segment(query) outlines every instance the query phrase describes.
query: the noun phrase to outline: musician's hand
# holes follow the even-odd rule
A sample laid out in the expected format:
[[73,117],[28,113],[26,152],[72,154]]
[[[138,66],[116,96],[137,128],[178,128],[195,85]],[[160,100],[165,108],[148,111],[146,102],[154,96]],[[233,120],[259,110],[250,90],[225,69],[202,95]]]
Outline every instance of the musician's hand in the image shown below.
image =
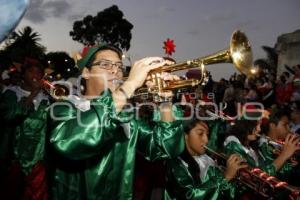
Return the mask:
[[299,136],[298,136],[295,134],[290,134],[286,137],[284,147],[283,145],[282,155],[284,155],[284,157],[288,159],[289,158],[296,152],[294,151],[300,150],[300,140]]
[[125,91],[126,89],[127,94],[132,95],[134,91],[138,88],[142,86],[145,81],[150,70],[152,70],[156,68],[158,68],[168,63],[167,61],[160,57],[147,57],[135,62],[130,71],[130,73],[128,79],[124,82],[123,86],[122,86]]
[[[161,73],[156,74],[160,76],[158,77],[162,78],[160,79],[167,82],[168,81],[180,80],[180,77],[176,75],[174,75],[170,73],[165,72],[161,72]],[[151,87],[155,85],[155,84],[151,79],[150,75],[148,75],[146,81],[147,79],[146,83],[147,87]]]
[[[162,81],[169,81],[180,80],[179,76],[170,74],[171,73],[163,72],[159,74],[160,77]],[[163,98],[172,98],[173,96],[173,95],[172,91],[165,91],[167,92],[158,93],[159,96]],[[152,81],[150,76],[147,76],[146,86],[149,88],[153,87],[154,85],[155,87],[155,82],[153,80]],[[169,62],[171,61],[166,61]],[[167,64],[169,64],[168,62]]]
[[245,162],[240,156],[236,154],[233,154],[228,158],[227,163],[227,167],[224,173],[225,178],[229,181],[235,177],[239,169],[244,168],[246,168],[248,166]]

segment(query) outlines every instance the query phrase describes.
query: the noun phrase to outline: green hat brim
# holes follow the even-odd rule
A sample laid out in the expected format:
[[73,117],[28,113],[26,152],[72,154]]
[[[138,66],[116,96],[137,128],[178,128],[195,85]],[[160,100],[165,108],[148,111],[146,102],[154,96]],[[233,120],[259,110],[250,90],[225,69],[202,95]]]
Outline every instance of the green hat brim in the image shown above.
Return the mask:
[[100,51],[101,50],[111,50],[117,53],[120,58],[122,58],[122,50],[117,47],[106,43],[101,45],[92,47],[88,49],[88,51],[85,56],[81,59],[77,61],[77,65],[80,70],[81,71],[82,71],[84,67],[89,67],[87,65],[96,53]]
[[87,54],[81,59],[77,61],[77,65],[80,70],[81,71],[82,71],[84,67],[85,67],[95,54],[97,52],[105,46],[103,45],[95,47],[93,47],[89,48]]

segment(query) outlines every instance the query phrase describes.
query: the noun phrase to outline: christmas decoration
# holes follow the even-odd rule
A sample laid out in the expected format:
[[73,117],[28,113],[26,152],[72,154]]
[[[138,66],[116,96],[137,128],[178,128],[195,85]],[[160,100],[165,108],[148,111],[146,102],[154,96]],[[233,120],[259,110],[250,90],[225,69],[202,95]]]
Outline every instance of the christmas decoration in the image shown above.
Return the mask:
[[165,53],[169,56],[171,56],[173,52],[174,54],[176,45],[174,44],[174,40],[170,40],[169,37],[165,42],[164,40],[164,44],[163,49],[165,49]]

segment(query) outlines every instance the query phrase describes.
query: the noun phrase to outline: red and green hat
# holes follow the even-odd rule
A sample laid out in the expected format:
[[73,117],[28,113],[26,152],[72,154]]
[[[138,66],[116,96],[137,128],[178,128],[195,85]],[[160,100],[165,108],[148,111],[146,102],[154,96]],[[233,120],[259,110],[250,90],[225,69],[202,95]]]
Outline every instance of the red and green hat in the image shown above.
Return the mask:
[[89,48],[86,53],[87,54],[83,55],[83,58],[77,61],[77,65],[81,72],[81,69],[82,71],[84,67],[87,67],[87,65],[89,62],[98,51],[103,50],[107,50],[105,49],[111,50],[115,52],[119,55],[120,59],[122,56],[122,51],[118,48],[112,45],[108,44],[102,44],[102,45],[90,47]]

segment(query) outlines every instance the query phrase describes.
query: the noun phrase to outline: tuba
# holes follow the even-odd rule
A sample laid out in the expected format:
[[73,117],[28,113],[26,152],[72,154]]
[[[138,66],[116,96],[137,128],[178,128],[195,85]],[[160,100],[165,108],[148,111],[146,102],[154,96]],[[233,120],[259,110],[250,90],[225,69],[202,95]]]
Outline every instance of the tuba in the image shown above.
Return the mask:
[[[206,78],[205,66],[208,65],[222,63],[233,63],[237,70],[244,74],[249,78],[254,77],[257,71],[252,64],[253,57],[251,47],[248,40],[246,35],[242,31],[237,30],[232,34],[230,42],[229,48],[217,52],[211,55],[206,56],[176,64],[167,66],[163,66],[159,68],[150,71],[149,74],[150,79],[155,85],[149,88],[143,87],[136,91],[135,96],[146,94],[150,94],[154,95],[162,92],[171,91],[178,89],[193,87],[205,83]],[[169,73],[194,68],[199,68],[201,76],[197,79],[182,80],[170,81],[164,81],[160,78],[162,72],[167,72]],[[153,101],[159,101],[156,97]]]

